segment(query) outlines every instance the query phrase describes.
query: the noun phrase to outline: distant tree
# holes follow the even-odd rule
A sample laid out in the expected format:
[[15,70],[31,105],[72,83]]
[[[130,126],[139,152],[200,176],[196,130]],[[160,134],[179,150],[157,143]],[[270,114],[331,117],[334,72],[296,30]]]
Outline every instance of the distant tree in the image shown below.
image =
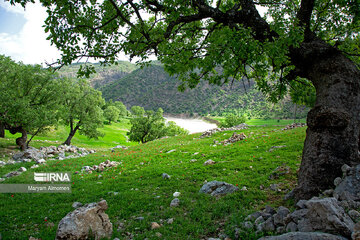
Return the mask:
[[104,111],[104,116],[107,121],[108,119],[109,124],[111,124],[111,122],[115,122],[117,121],[119,117],[120,111],[117,107],[113,106],[108,106]]
[[16,63],[8,57],[0,55],[0,135],[4,136],[4,129],[8,129],[11,134],[20,133],[22,136],[16,139],[16,143],[24,150],[28,147],[27,137],[29,132],[36,134],[46,127],[57,123],[59,115],[58,109],[61,107],[61,103],[64,95],[63,81],[59,79],[51,72],[47,70],[43,70],[40,66],[25,65],[21,63]]
[[221,124],[220,127],[224,127],[227,128],[231,127],[236,126],[242,123],[245,123],[246,119],[246,117],[244,115],[240,116],[232,114],[226,116],[224,123]]
[[105,102],[101,95],[101,92],[96,90],[91,87],[87,81],[82,79],[78,80],[74,79],[67,79],[67,92],[64,97],[64,105],[62,111],[62,118],[66,124],[70,126],[70,130],[69,135],[63,144],[70,145],[72,139],[78,130],[82,134],[90,138],[97,138],[104,135],[97,129],[103,126],[103,112],[101,108],[105,103]]
[[168,136],[185,135],[189,134],[189,131],[180,127],[181,126],[176,125],[176,123],[172,121],[170,121],[166,123],[166,128],[165,135]]
[[133,116],[137,117],[141,116],[145,114],[145,112],[144,108],[143,108],[139,106],[132,106],[130,111]]
[[128,111],[125,105],[120,101],[115,101],[113,105],[114,106],[119,109],[120,113],[119,111],[119,116],[121,117],[125,117],[128,116]]
[[165,120],[163,117],[163,111],[160,107],[156,112],[150,110],[146,111],[140,107],[132,107],[132,110],[135,110],[135,114],[136,113],[130,121],[131,125],[132,125],[130,130],[127,134],[129,135],[129,140],[132,141],[144,143],[151,141],[155,139],[160,138],[166,135],[166,129]]

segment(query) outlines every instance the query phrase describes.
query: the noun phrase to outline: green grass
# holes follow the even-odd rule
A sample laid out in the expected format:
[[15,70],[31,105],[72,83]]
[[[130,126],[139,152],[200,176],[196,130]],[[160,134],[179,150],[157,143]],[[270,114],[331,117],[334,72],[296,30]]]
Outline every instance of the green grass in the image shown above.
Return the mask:
[[[250,119],[251,120],[247,120],[245,123],[251,126],[262,126],[266,125],[271,126],[283,126],[288,125],[294,123],[294,120],[292,119],[266,119],[268,120],[260,119]],[[208,118],[210,118],[220,122],[224,122],[226,117],[212,116]],[[306,119],[297,119],[296,122],[306,123]]]
[[[50,161],[36,170],[36,172],[77,172],[85,165],[97,164],[106,160],[121,161],[121,165],[101,173],[102,177],[98,178],[99,173],[72,175],[72,194],[31,194],[19,193],[0,194],[0,232],[4,239],[27,239],[31,236],[43,239],[54,239],[59,221],[69,212],[73,210],[71,206],[74,201],[85,203],[96,202],[103,198],[107,200],[109,208],[106,212],[113,224],[113,238],[127,239],[126,234],[128,232],[134,235],[134,239],[158,239],[155,232],[160,232],[164,239],[201,239],[209,237],[218,237],[218,233],[225,233],[234,240],[234,230],[247,215],[269,204],[273,206],[285,205],[290,206],[290,202],[283,202],[282,198],[286,191],[294,187],[296,180],[296,171],[299,165],[305,136],[305,127],[282,132],[281,127],[266,126],[268,127],[252,127],[243,131],[249,138],[227,146],[221,145],[213,146],[214,140],[221,141],[230,137],[232,132],[223,132],[215,134],[209,138],[199,139],[200,133],[158,140],[144,144],[132,146],[127,150],[120,149],[115,152],[103,151],[81,158],[58,161]],[[249,191],[240,191],[218,199],[198,193],[205,180],[210,181],[214,180],[223,181],[236,185],[241,188],[245,185]],[[24,166],[29,170],[19,176],[8,179],[3,184],[18,183],[34,183],[33,178],[34,169],[30,169],[31,163],[6,166],[0,169],[0,176]],[[291,174],[285,175],[275,180],[270,180],[269,176],[275,168],[284,164],[291,168]],[[179,207],[172,208],[169,206],[175,191],[181,192]],[[273,192],[267,188],[273,183],[281,183],[282,192]],[[151,222],[163,222],[163,227],[152,231],[150,227]],[[242,239],[258,239],[254,232],[243,233]],[[287,147],[268,152],[271,146],[285,145]],[[209,159],[216,161],[215,165],[203,166],[204,162]],[[168,173],[172,179],[165,180],[161,178],[161,173]],[[108,149],[115,144],[110,140],[105,143]],[[165,222],[169,218],[174,218],[174,223],[170,225]],[[89,143],[89,146],[104,146],[99,143]],[[143,221],[134,220],[140,216],[145,217]],[[119,192],[118,196],[108,193],[112,192]],[[78,138],[85,146],[85,140]],[[266,190],[259,190],[262,184]],[[177,151],[170,153],[166,153],[173,149]],[[194,158],[198,162],[189,162]],[[121,223],[125,228],[118,228]]]
[[[121,145],[130,146],[135,145],[138,143],[131,142],[127,142],[126,133],[131,126],[129,119],[124,118],[119,120],[119,122],[108,125],[104,125],[104,127],[99,130],[106,135],[97,139],[90,139],[85,136],[80,134],[79,131],[76,133],[71,142],[73,146],[74,145],[81,147],[88,147],[98,149],[104,149],[113,147],[117,145]],[[69,126],[59,125],[56,129],[52,129],[42,134],[35,136],[30,145],[36,147],[54,145],[59,145],[65,141],[69,134]],[[0,148],[8,146],[15,143],[15,139],[21,136],[19,133],[13,135],[6,131],[6,139],[0,139]],[[29,134],[28,139],[32,136]]]

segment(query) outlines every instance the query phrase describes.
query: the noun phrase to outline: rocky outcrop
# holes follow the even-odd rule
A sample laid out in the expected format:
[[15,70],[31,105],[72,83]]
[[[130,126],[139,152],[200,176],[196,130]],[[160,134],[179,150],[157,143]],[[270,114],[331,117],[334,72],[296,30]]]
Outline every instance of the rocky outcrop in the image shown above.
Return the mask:
[[112,234],[112,224],[110,221],[108,215],[104,212],[108,207],[107,202],[104,200],[97,203],[85,204],[87,205],[80,207],[66,215],[59,223],[56,235],[56,240],[72,240],[87,239],[91,237],[95,238],[96,240],[106,238],[111,238]]
[[216,181],[212,181],[203,185],[199,192],[202,193],[210,194],[212,196],[222,196],[227,194],[232,193],[239,190],[239,188],[234,186],[234,185],[224,182]]

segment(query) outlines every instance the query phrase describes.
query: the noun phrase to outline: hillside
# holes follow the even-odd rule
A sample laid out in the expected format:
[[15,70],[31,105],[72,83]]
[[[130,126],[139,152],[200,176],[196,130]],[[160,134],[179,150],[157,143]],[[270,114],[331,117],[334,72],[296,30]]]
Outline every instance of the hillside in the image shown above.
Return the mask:
[[[133,71],[138,68],[136,65],[129,62],[123,61],[119,61],[117,65],[103,66],[98,63],[93,64],[97,73],[91,75],[89,80],[92,86],[96,89],[104,85],[108,84],[121,78],[127,75]],[[60,76],[72,77],[76,77],[80,66],[80,65],[84,63],[79,63],[77,64],[73,64],[69,66],[64,66],[59,72]]]
[[[200,82],[196,88],[192,89],[188,89],[183,92],[177,91],[181,81],[168,75],[160,64],[156,63],[147,67],[141,68],[129,62],[119,61],[118,65],[106,66],[104,67],[99,64],[94,64],[96,73],[91,75],[89,79],[92,86],[103,92],[103,97],[107,100],[121,101],[129,108],[134,105],[141,106],[149,110],[156,110],[161,107],[166,114],[171,114],[191,116],[195,114],[205,115],[209,114],[216,115],[222,115],[226,113],[235,113],[246,114],[252,118],[293,118],[294,106],[288,98],[276,105],[268,103],[262,93],[257,90],[253,81],[240,82],[236,81],[232,84],[227,84],[223,86],[211,85],[206,82]],[[76,77],[80,64],[75,64],[63,67],[60,71],[60,76]],[[305,118],[308,109],[302,107],[298,107],[297,112],[297,118]]]
[[[30,167],[36,162],[8,164],[0,168],[0,177],[23,166],[28,170],[20,175],[5,179],[4,184],[35,184],[33,172],[71,172],[71,194],[17,193],[3,193],[0,202],[0,229],[3,239],[29,239],[29,236],[44,239],[54,239],[60,220],[73,210],[72,203],[77,202],[86,203],[97,202],[104,198],[110,207],[106,211],[113,225],[113,234],[111,239],[159,239],[159,234],[165,239],[205,239],[226,235],[236,240],[237,231],[246,216],[268,205],[275,207],[282,205],[289,207],[291,202],[282,201],[282,197],[294,186],[305,135],[305,128],[297,128],[283,132],[282,127],[252,127],[242,131],[248,138],[229,145],[218,144],[214,148],[214,142],[225,140],[232,136],[233,131],[221,132],[205,138],[199,138],[200,134],[167,138],[114,151],[106,150],[78,158],[68,158],[61,161],[48,159],[36,169]],[[245,189],[220,198],[216,198],[198,192],[204,183],[215,180],[223,181]],[[80,171],[83,167],[96,165],[107,160],[121,162],[117,167],[109,168],[101,172]],[[240,233],[239,239],[258,239],[262,234],[255,233],[255,228]],[[170,207],[174,192],[180,192],[178,207]],[[271,178],[280,167],[289,170],[275,178]],[[161,224],[160,228],[151,230],[152,221]],[[213,160],[216,164],[204,166],[204,161]],[[170,175],[171,179],[162,179],[162,172]],[[54,145],[54,142],[43,142],[42,146]],[[273,151],[268,151],[274,146],[285,146]],[[275,183],[280,190],[276,191],[270,189]],[[0,139],[0,145],[9,143],[4,139]],[[92,149],[93,143],[89,143],[85,148]],[[115,146],[109,142],[107,148]],[[9,159],[0,158],[1,162]]]
[[[179,92],[177,88],[181,82],[175,78],[168,75],[160,65],[152,65],[151,66],[136,70],[118,80],[105,85],[100,88],[106,100],[117,100],[121,101],[128,107],[138,105],[148,109],[155,110],[160,107],[167,113],[178,114],[193,114],[191,113],[220,115],[226,112],[230,112],[251,113],[251,117],[266,117],[266,115],[272,114],[270,117],[291,118],[294,105],[287,99],[281,103],[275,106],[266,102],[265,98],[262,93],[255,89],[254,82],[236,82],[222,86],[210,85],[206,82],[200,82],[196,88],[192,89],[188,89],[183,92]],[[298,116],[305,117],[306,109],[302,108],[298,110]]]

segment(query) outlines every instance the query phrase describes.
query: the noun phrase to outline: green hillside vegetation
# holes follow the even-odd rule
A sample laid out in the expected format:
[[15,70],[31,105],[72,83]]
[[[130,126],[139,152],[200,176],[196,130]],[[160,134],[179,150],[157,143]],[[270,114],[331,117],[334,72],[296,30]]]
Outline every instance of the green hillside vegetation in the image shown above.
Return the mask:
[[[92,86],[97,89],[102,86],[125,76],[133,71],[138,68],[138,66],[129,62],[125,61],[118,61],[116,65],[112,65],[102,66],[98,63],[91,64],[96,72],[90,75],[89,80]],[[59,74],[62,76],[76,78],[80,67],[84,63],[75,63],[70,65],[65,66],[60,69]]]
[[[160,65],[151,65],[144,68],[138,69],[123,77],[99,88],[106,100],[118,100],[124,103],[128,108],[135,105],[144,107],[145,109],[152,110],[163,109],[165,113],[180,114],[186,114],[190,116],[195,113],[202,115],[212,114],[213,115],[225,115],[230,113],[245,114],[251,118],[293,118],[295,105],[291,101],[289,97],[275,105],[268,102],[262,93],[256,89],[254,82],[250,81],[240,82],[235,80],[233,84],[228,84],[223,86],[211,85],[206,82],[202,82],[194,89],[186,89],[185,92],[178,92],[178,86],[182,83],[175,77],[170,77]],[[297,106],[297,118],[305,118],[308,109],[302,106]]]
[[[106,160],[117,161],[123,163],[117,167],[101,172],[72,174],[72,194],[41,194],[9,193],[0,195],[0,231],[4,239],[27,239],[31,236],[43,239],[54,239],[58,223],[67,213],[74,210],[71,205],[76,201],[84,203],[97,202],[102,198],[108,202],[109,208],[106,212],[113,224],[113,238],[127,239],[132,234],[134,239],[158,239],[156,235],[162,234],[164,239],[200,239],[218,236],[221,232],[234,239],[234,229],[239,226],[247,215],[269,204],[275,207],[280,205],[291,206],[291,202],[283,202],[282,197],[288,190],[294,187],[305,135],[305,127],[284,131],[279,126],[255,127],[237,132],[243,132],[248,138],[227,146],[221,145],[213,146],[214,142],[227,139],[234,133],[230,131],[217,133],[208,138],[199,138],[200,134],[174,137],[154,141],[111,152],[107,149],[119,143],[124,143],[119,136],[123,128],[130,127],[124,122],[104,127],[107,133],[103,140],[87,142],[79,136],[74,137],[73,143],[89,148],[98,148],[98,152],[81,158],[58,161],[49,161],[35,170],[30,168],[33,163],[20,164],[29,170],[18,176],[7,179],[2,183],[34,183],[33,172],[79,172],[83,166],[97,164]],[[198,192],[204,182],[213,180],[224,181],[242,188],[246,187],[248,191],[240,191],[217,199]],[[278,166],[290,166],[291,172],[271,181],[269,176]],[[66,129],[59,128],[59,130],[41,138],[42,140],[63,141],[56,137],[66,136]],[[174,191],[180,192],[180,207],[169,207]],[[0,167],[0,176],[19,168],[19,164]],[[256,239],[255,230],[241,233],[240,239]],[[164,224],[161,228],[154,230],[150,229],[151,221]],[[269,186],[275,183],[279,184],[281,192],[270,191]],[[2,147],[12,148],[6,139],[0,139]],[[270,147],[286,144],[286,147],[269,152]],[[210,158],[217,164],[206,166],[202,164]],[[55,142],[42,142],[37,145],[56,145]],[[162,173],[168,173],[172,179],[162,179]],[[170,218],[175,219],[171,225],[165,222]],[[142,221],[136,220],[137,217],[145,217]],[[118,192],[117,196],[112,192]]]

